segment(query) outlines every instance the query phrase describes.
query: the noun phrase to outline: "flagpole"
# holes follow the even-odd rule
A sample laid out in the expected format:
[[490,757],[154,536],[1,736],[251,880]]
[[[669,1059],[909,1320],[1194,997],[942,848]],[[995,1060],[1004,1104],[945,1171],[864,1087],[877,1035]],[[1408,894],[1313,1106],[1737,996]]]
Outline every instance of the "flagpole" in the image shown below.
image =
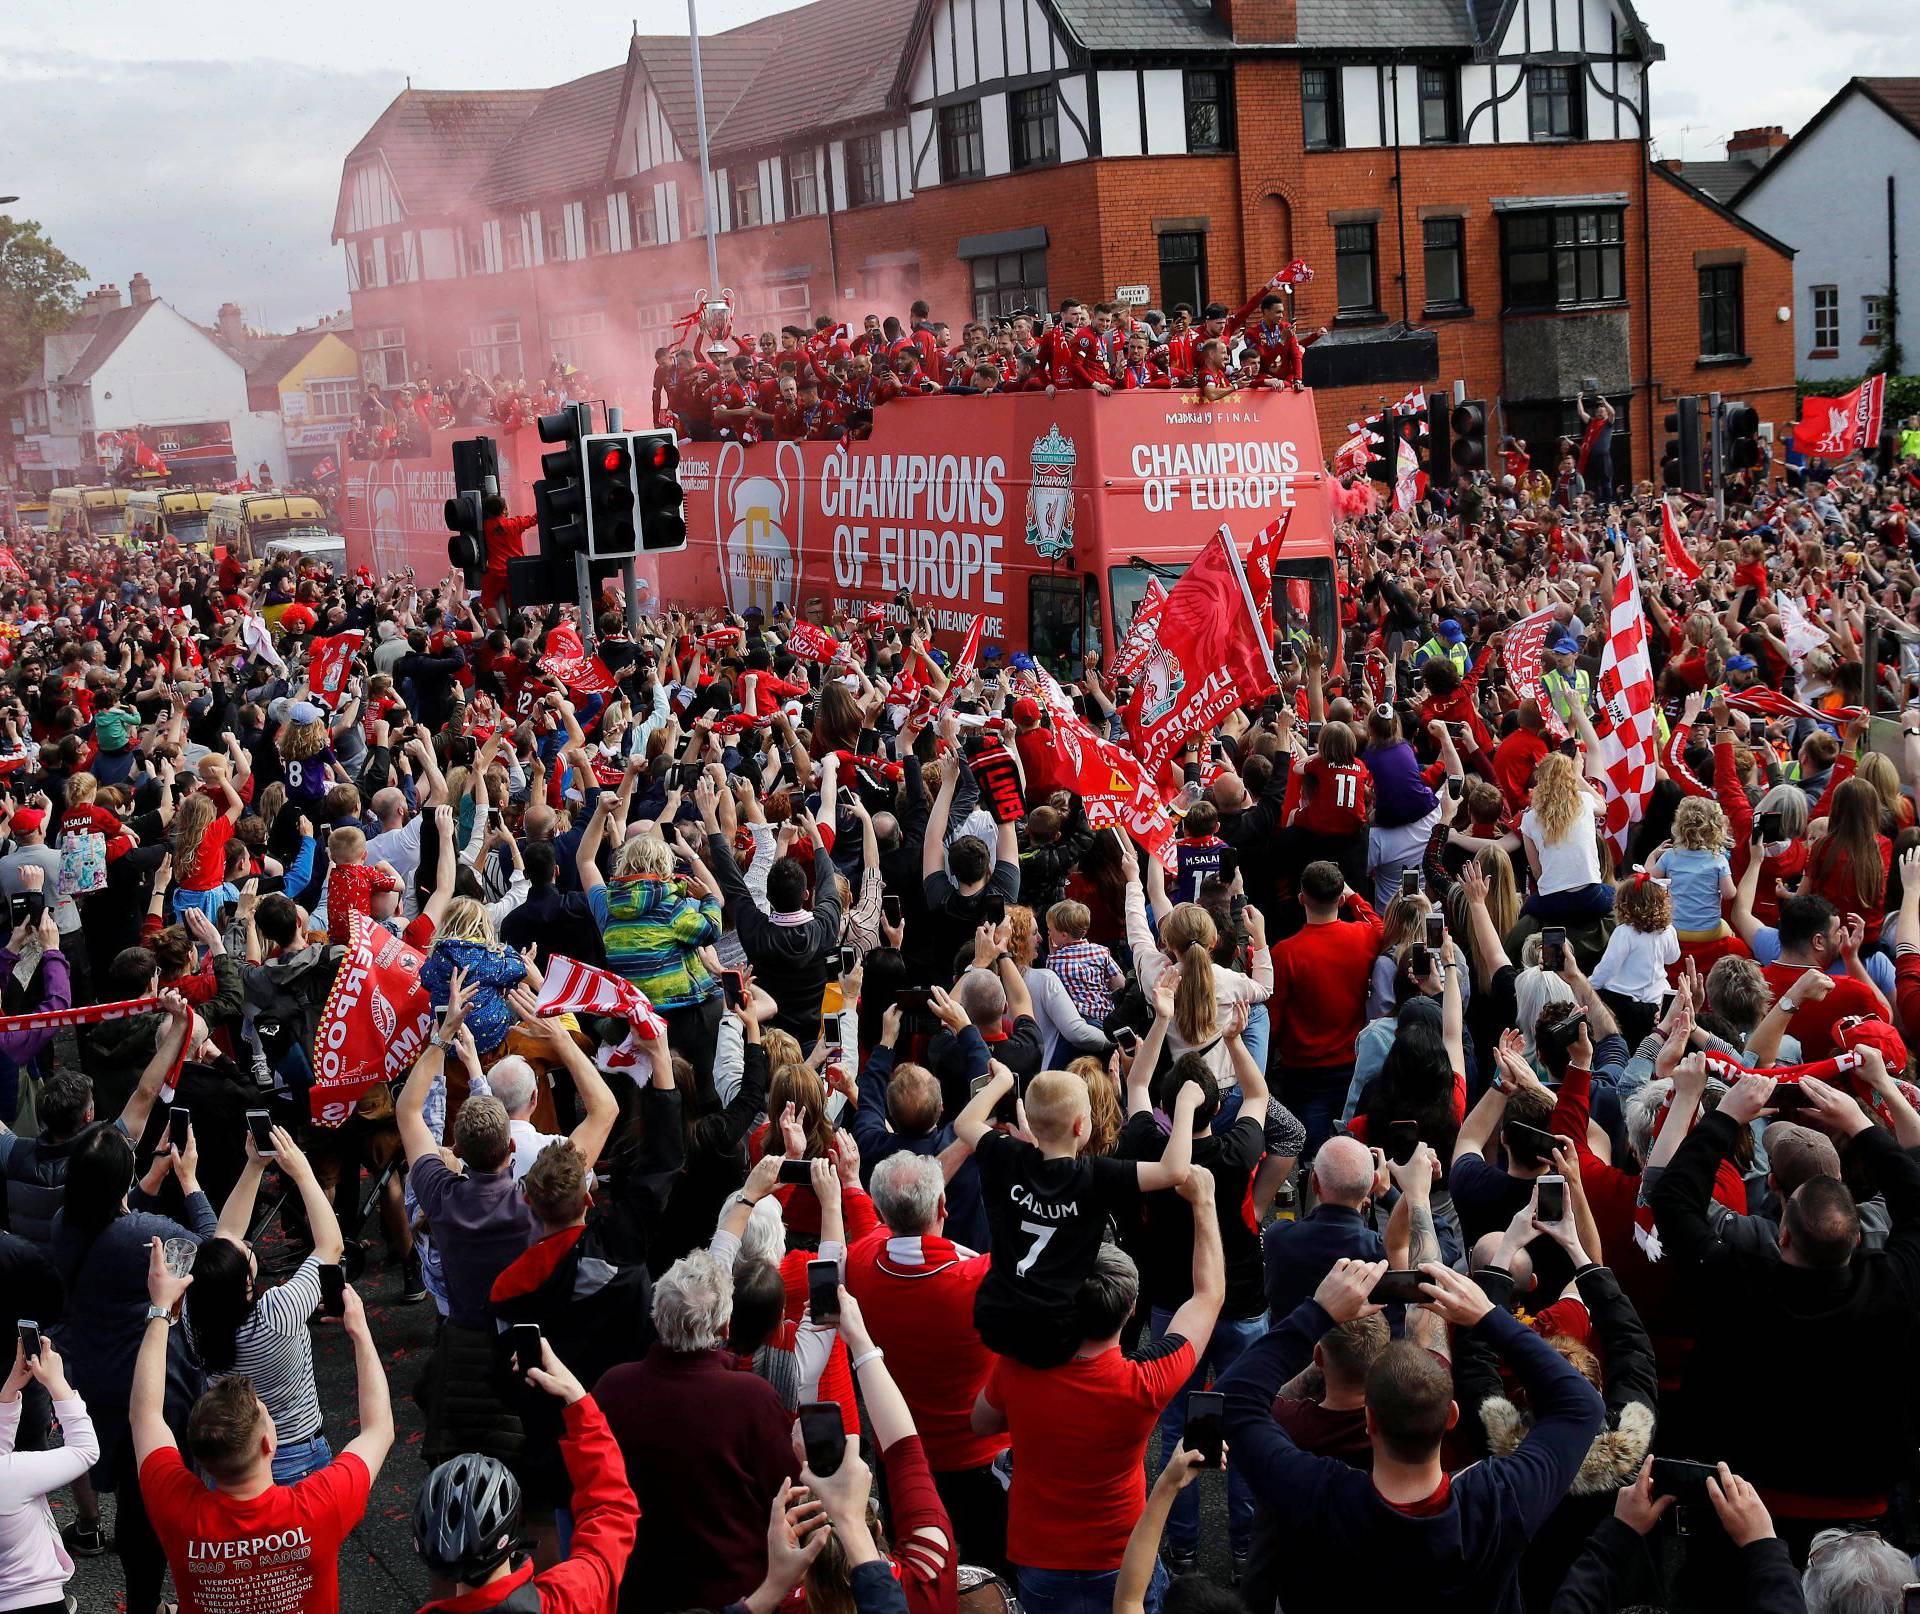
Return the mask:
[[711,163],[701,61],[697,0],[687,0],[689,27],[690,62],[693,80],[699,156],[704,196],[704,225],[711,296],[718,296],[721,290],[715,233],[717,207]]

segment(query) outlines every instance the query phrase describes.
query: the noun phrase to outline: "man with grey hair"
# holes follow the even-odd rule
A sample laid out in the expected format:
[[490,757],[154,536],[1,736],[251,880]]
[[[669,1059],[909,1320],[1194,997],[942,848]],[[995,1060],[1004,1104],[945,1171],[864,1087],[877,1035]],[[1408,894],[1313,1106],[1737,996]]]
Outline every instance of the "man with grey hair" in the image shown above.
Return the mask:
[[1329,1137],[1314,1158],[1311,1176],[1313,1208],[1295,1221],[1275,1220],[1264,1233],[1265,1284],[1271,1322],[1276,1326],[1290,1316],[1300,1302],[1311,1296],[1338,1260],[1348,1258],[1370,1262],[1386,1258],[1383,1237],[1363,1220],[1363,1210],[1376,1192],[1376,1167],[1367,1147],[1349,1135]]
[[1808,1614],[1898,1614],[1903,1608],[1902,1591],[1917,1578],[1914,1561],[1877,1532],[1836,1529],[1819,1532],[1810,1543],[1801,1589]]
[[[525,1178],[543,1148],[552,1142],[571,1141],[590,1167],[597,1161],[619,1117],[619,1102],[599,1069],[558,1023],[546,1020],[521,1023],[521,1031],[543,1035],[546,1044],[543,1057],[566,1070],[585,1114],[569,1136],[541,1133],[530,1120],[539,1096],[539,1075],[527,1059],[516,1054],[503,1057],[486,1074],[473,1078],[471,1092],[496,1097],[506,1109],[512,1152],[508,1168],[515,1183]],[[650,1049],[656,1065],[666,1062],[665,1049]]]
[[645,1574],[628,1573],[621,1588],[619,1614],[662,1614],[690,1608],[723,1609],[757,1588],[766,1571],[767,1510],[795,1467],[788,1416],[774,1387],[753,1373],[737,1372],[725,1348],[733,1307],[732,1269],[702,1248],[680,1258],[654,1284],[652,1311],[656,1340],[642,1361],[618,1365],[602,1375],[593,1392],[622,1451],[642,1516],[634,1561],[646,1565]]
[[869,1191],[882,1225],[852,1246],[846,1257],[846,1287],[859,1303],[874,1343],[886,1352],[888,1367],[913,1416],[935,1484],[953,1524],[962,1561],[1005,1570],[1006,1490],[993,1465],[1008,1443],[1004,1431],[977,1435],[970,1426],[973,1406],[997,1358],[980,1339],[973,1318],[975,1296],[992,1263],[989,1255],[975,1253],[944,1235],[948,1211],[945,1176],[938,1158],[901,1150],[882,1159],[872,1172]]
[[[1193,1292],[1162,1335],[1131,1357],[1120,1349],[1120,1337],[1139,1301],[1140,1278],[1132,1259],[1115,1245],[1103,1245],[1076,1298],[1083,1343],[1072,1358],[1056,1367],[1037,1369],[1009,1357],[999,1357],[973,1408],[972,1427],[979,1434],[1010,1432],[1014,1458],[1008,1513],[1008,1557],[1018,1570],[1021,1604],[1033,1614],[1053,1614],[1111,1604],[1128,1539],[1145,1506],[1144,1460],[1149,1436],[1168,1402],[1187,1384],[1208,1344],[1225,1295],[1225,1267],[1211,1171],[1195,1170],[1176,1190],[1190,1203],[1193,1219]],[[1165,1565],[1157,1560],[1143,1605],[1156,1610],[1169,1580]]]

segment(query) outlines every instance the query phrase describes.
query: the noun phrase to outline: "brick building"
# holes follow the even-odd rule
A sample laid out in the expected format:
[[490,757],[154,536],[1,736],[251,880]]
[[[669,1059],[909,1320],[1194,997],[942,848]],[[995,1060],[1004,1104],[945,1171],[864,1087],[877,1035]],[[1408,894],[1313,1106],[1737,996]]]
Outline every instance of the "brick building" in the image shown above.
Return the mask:
[[[1615,402],[1637,474],[1645,476],[1668,399],[1718,389],[1781,421],[1793,416],[1792,253],[1647,154],[1649,68],[1662,56],[1627,0],[1147,0],[817,0],[701,41],[719,262],[744,330],[895,311],[922,295],[945,320],[1144,288],[1151,303],[1238,301],[1293,256],[1318,271],[1300,298],[1300,324],[1333,328],[1309,358],[1328,442],[1380,399],[1458,379],[1536,446],[1574,425],[1573,395],[1590,380]],[[346,158],[333,234],[344,246],[364,373],[382,384],[469,368],[520,376],[559,355],[636,401],[658,346],[708,281],[688,41],[635,36],[623,64],[544,92],[404,92]]]

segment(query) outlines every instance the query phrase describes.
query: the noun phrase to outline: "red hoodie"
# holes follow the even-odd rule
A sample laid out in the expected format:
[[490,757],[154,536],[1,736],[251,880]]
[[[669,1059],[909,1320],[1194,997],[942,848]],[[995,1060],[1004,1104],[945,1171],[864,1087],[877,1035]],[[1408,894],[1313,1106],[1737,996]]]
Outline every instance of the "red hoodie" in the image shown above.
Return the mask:
[[531,1580],[543,1614],[603,1614],[614,1606],[636,1532],[640,1512],[626,1479],[624,1458],[601,1410],[590,1395],[564,1408],[561,1449],[572,1486],[573,1537],[568,1559],[535,1575],[531,1559],[501,1578],[467,1593],[425,1604],[419,1614],[465,1614],[494,1609]]

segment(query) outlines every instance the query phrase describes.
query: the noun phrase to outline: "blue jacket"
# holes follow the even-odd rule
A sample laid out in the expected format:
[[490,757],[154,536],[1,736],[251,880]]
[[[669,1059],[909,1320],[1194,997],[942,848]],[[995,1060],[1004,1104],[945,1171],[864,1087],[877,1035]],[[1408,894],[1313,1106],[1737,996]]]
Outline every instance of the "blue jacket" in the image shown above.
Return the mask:
[[1225,1431],[1233,1465],[1273,1515],[1281,1558],[1293,1567],[1286,1588],[1287,1614],[1343,1614],[1353,1607],[1358,1566],[1364,1565],[1370,1607],[1419,1609],[1425,1614],[1516,1614],[1522,1609],[1517,1571],[1528,1542],[1565,1496],[1604,1418],[1603,1402],[1590,1385],[1545,1342],[1498,1306],[1475,1325],[1474,1334],[1501,1356],[1526,1390],[1535,1425],[1512,1455],[1484,1460],[1450,1476],[1449,1493],[1437,1511],[1417,1516],[1397,1510],[1378,1494],[1369,1475],[1336,1458],[1311,1455],[1295,1447],[1271,1412],[1278,1389],[1310,1363],[1314,1344],[1335,1325],[1324,1309],[1309,1299],[1243,1355],[1216,1384],[1225,1397]]
[[1278,1326],[1301,1302],[1309,1298],[1337,1261],[1343,1258],[1373,1261],[1387,1258],[1383,1237],[1366,1224],[1359,1212],[1343,1206],[1322,1203],[1294,1222],[1275,1221],[1263,1235],[1266,1292],[1272,1325]]

